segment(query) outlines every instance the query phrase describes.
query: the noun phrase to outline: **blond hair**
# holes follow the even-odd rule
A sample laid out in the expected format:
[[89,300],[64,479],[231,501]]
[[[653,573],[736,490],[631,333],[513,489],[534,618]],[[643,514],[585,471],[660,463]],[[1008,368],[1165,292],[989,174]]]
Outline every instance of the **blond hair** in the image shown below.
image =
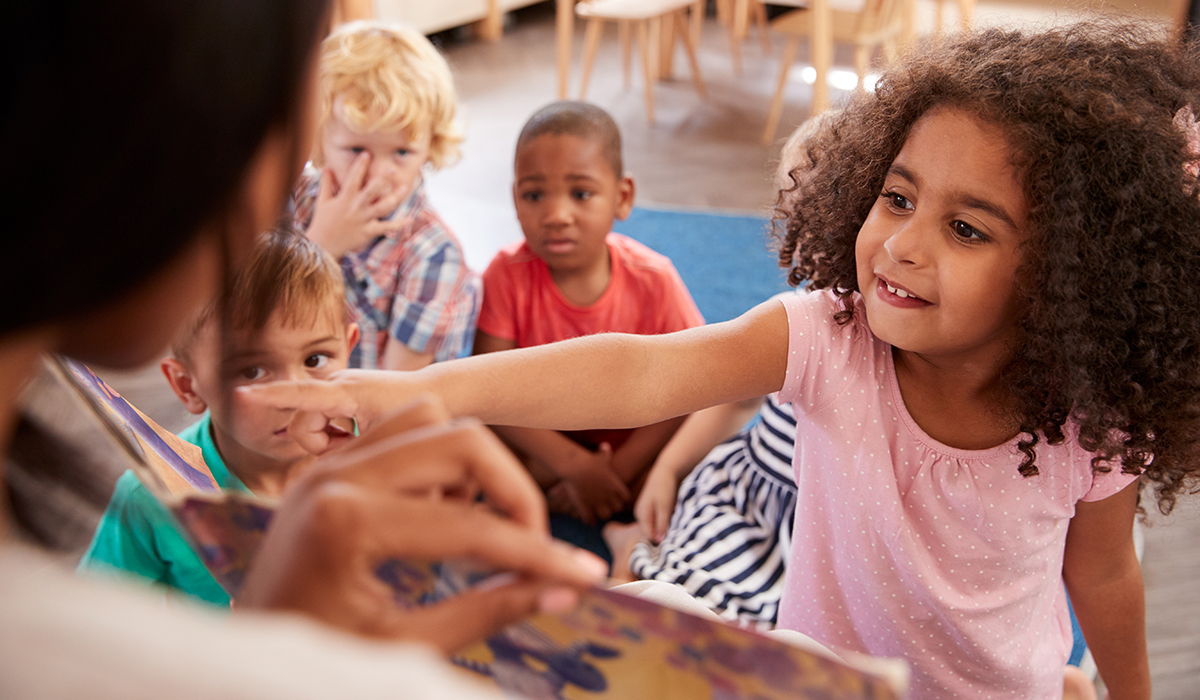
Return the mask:
[[[361,20],[340,25],[322,43],[320,59],[320,115],[318,135],[333,116],[335,99],[341,97],[342,117],[348,126],[361,133],[410,130],[419,134],[428,129],[430,137],[429,161],[436,169],[452,162],[458,157],[458,145],[463,140],[461,126],[456,119],[456,96],[451,73],[447,62],[425,36],[410,28],[371,20]],[[325,164],[319,136],[312,160],[318,166]]]
[[273,317],[289,328],[311,325],[323,314],[334,313],[339,322],[345,322],[346,312],[343,277],[339,265],[323,248],[289,227],[282,227],[263,234],[257,239],[247,262],[228,278],[221,295],[195,315],[172,343],[171,350],[175,358],[186,361],[202,330],[210,323],[221,319],[223,330],[262,330]]

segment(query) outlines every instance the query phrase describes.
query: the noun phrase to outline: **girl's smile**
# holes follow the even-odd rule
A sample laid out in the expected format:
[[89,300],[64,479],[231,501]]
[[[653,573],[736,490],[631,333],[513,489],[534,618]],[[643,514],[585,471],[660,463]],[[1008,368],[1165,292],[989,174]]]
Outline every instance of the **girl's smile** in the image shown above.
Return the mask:
[[928,360],[954,360],[997,367],[1008,354],[1018,315],[1014,283],[1027,208],[1020,176],[1012,161],[1013,149],[1002,130],[960,109],[937,106],[919,120],[886,175],[882,191],[861,228],[856,243],[858,285],[864,299],[867,320],[873,333],[900,350],[917,353]]

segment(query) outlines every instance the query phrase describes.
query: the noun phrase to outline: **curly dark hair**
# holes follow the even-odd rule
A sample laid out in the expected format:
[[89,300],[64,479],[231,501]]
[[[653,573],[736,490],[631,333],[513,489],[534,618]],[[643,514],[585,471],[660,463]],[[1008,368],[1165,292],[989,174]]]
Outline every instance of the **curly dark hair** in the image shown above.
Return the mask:
[[1036,444],[1062,444],[1069,420],[1078,425],[1078,445],[1096,455],[1092,468],[1108,472],[1108,460],[1157,484],[1158,510],[1169,514],[1180,492],[1197,492],[1200,464],[1200,280],[1200,192],[1185,135],[1173,120],[1185,106],[1200,111],[1200,53],[1197,46],[1163,42],[1142,26],[1110,22],[1090,22],[1038,33],[990,30],[920,47],[880,78],[873,93],[859,94],[807,144],[805,162],[790,173],[792,186],[781,192],[775,211],[780,260],[793,284],[834,290],[843,304],[835,318],[844,325],[854,314],[851,296],[857,291],[855,239],[880,191],[887,171],[917,121],[935,105],[964,109],[1007,134],[1029,205],[1022,263],[1014,281],[1025,310],[1011,358],[1000,373],[1015,401],[1023,475],[1036,475]]

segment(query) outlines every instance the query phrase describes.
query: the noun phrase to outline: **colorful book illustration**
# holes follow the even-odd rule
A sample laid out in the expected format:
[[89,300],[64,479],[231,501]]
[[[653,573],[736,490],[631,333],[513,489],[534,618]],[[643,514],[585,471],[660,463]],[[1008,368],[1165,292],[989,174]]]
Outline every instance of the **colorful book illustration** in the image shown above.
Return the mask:
[[[452,661],[466,672],[492,681],[508,695],[529,700],[700,700],[891,699],[900,697],[894,682],[753,632],[672,609],[611,590],[596,588],[583,592],[580,605],[568,613],[535,615],[458,654]],[[86,367],[70,360],[58,360],[58,368],[131,456],[140,480],[170,509],[220,584],[236,599],[241,583],[271,521],[273,502],[219,491],[197,448],[174,437],[128,403]],[[422,563],[392,559],[378,563],[375,573],[393,589],[397,605],[404,607],[436,604],[494,576],[463,562]]]

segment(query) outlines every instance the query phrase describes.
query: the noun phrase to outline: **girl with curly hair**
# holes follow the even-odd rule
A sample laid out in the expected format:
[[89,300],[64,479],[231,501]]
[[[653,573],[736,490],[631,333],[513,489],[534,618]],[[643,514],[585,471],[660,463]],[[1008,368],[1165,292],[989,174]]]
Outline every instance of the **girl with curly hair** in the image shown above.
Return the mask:
[[331,385],[282,385],[259,390],[260,400],[307,409],[292,428],[315,430],[329,415],[348,414],[369,422],[420,391],[441,394],[453,414],[477,416],[487,423],[566,429],[636,426],[775,391],[791,403],[798,422],[794,463],[798,503],[778,626],[803,632],[831,647],[910,660],[913,697],[1060,698],[1071,637],[1064,582],[1111,698],[1150,697],[1142,583],[1131,535],[1141,483],[1150,484],[1162,512],[1197,483],[1200,404],[1200,185],[1197,181],[1200,60],[1195,47],[1162,43],[1136,27],[1087,24],[1040,33],[989,31],[916,51],[834,118],[830,131],[809,143],[810,172],[794,175],[795,191],[783,193],[781,262],[814,291],[770,300],[733,321],[662,336],[600,335],[388,376],[349,374]]

